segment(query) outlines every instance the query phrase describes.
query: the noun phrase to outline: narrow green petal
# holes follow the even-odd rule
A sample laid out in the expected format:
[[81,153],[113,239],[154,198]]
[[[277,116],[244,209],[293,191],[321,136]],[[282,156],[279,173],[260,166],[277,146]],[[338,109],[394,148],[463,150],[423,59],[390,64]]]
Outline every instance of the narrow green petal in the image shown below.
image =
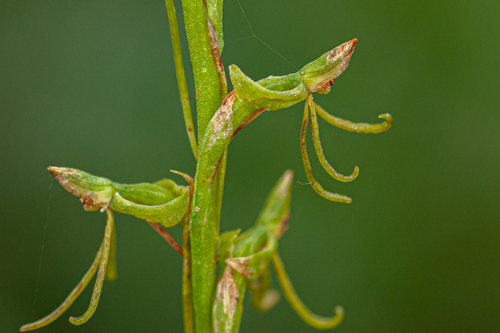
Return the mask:
[[329,123],[339,128],[349,131],[358,133],[362,133],[375,134],[387,131],[392,125],[393,121],[393,117],[389,114],[382,114],[377,117],[386,120],[380,124],[354,123],[334,116],[325,111],[322,107],[315,103],[314,103],[317,113],[325,120]]
[[335,307],[335,315],[332,317],[325,317],[319,316],[311,312],[302,302],[296,293],[290,280],[284,269],[284,266],[278,254],[276,252],[273,257],[273,263],[277,276],[279,282],[286,299],[299,316],[309,325],[317,329],[321,329],[325,330],[334,328],[340,324],[343,318],[344,314],[343,308],[339,306]]
[[110,249],[109,257],[108,262],[107,269],[105,277],[107,281],[111,282],[116,280],[117,278],[116,256],[116,228],[113,228],[113,231],[111,236]]
[[331,201],[343,202],[348,203],[352,202],[352,199],[344,195],[329,192],[324,189],[315,179],[312,174],[310,163],[307,152],[306,141],[306,136],[308,120],[308,114],[309,112],[308,107],[308,103],[305,103],[304,115],[303,118],[301,131],[300,142],[300,148],[305,171],[307,176],[308,180],[315,191],[323,197]]
[[102,256],[104,241],[100,247],[92,264],[81,280],[77,285],[71,292],[61,305],[51,313],[43,318],[32,323],[27,324],[22,326],[20,330],[21,332],[25,331],[34,330],[45,326],[49,324],[54,321],[64,313],[72,304],[85,288],[96,272],[100,261]]
[[106,224],[105,233],[102,249],[102,256],[100,261],[99,268],[97,276],[95,283],[92,297],[88,308],[82,316],[78,317],[70,317],[69,321],[75,325],[79,325],[83,324],[88,321],[95,311],[97,307],[105,277],[110,250],[111,242],[111,237],[113,232],[114,226],[114,221],[113,214],[112,210],[108,208],[106,211],[108,219]]
[[319,133],[319,129],[316,112],[315,111],[315,103],[313,103],[312,98],[308,98],[306,102],[309,106],[311,114],[311,124],[313,141],[316,153],[319,160],[321,164],[325,170],[330,176],[339,181],[345,182],[349,182],[353,180],[359,175],[359,169],[356,165],[353,172],[350,176],[345,176],[335,171],[326,159],[321,144]]

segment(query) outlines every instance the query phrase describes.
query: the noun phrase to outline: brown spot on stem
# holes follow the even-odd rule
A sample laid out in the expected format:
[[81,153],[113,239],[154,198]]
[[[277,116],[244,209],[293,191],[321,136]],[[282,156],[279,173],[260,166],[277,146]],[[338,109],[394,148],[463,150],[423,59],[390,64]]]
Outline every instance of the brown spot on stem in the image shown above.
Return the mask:
[[217,138],[223,128],[225,127],[224,135],[227,135],[233,131],[232,118],[233,107],[234,101],[236,97],[234,90],[226,96],[221,105],[213,117],[212,122],[214,127],[212,136],[210,139],[210,143],[213,144]]

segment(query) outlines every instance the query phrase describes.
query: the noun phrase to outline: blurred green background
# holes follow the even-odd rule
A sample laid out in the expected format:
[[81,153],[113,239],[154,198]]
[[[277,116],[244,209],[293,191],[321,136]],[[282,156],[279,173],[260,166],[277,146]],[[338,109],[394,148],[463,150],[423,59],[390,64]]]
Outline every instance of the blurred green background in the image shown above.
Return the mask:
[[[325,201],[307,183],[299,151],[299,134],[303,103],[282,111],[264,113],[240,133],[230,145],[222,221],[222,230],[251,227],[269,190],[287,168],[295,171],[290,227],[280,243],[280,254],[299,294],[312,311],[329,316],[338,303],[346,309],[346,319],[335,332],[500,332],[500,177],[499,91],[500,61],[500,1],[349,1],[333,0],[299,1],[239,0],[258,39],[254,37],[236,0],[226,0],[224,11],[225,45],[223,59],[225,66],[235,63],[253,79],[293,72],[300,67],[339,44],[356,37],[359,41],[347,72],[336,80],[329,95],[316,97],[316,101],[332,114],[355,121],[377,122],[377,114],[390,112],[396,121],[389,132],[371,136],[345,132],[320,121],[323,148],[333,167],[345,174],[360,166],[360,177],[347,185],[332,180],[320,167],[309,145],[314,174],[325,188],[354,197],[351,205]],[[0,154],[1,158],[0,227],[0,332],[15,332],[23,324],[47,315],[61,303],[90,265],[103,237],[105,215],[85,212],[76,198],[63,190],[46,169],[49,165],[74,167],[121,182],[155,181],[166,176],[182,182],[169,168],[194,174],[195,164],[185,132],[176,83],[165,9],[162,1],[0,1]],[[68,316],[83,314],[88,304],[92,287],[88,287],[66,314],[41,332],[181,332],[181,258],[146,224],[130,216],[117,215],[118,281],[105,284],[98,309],[88,324],[78,327],[69,324]],[[313,332],[283,300],[272,311],[259,315],[247,303],[240,332]],[[263,44],[258,37],[283,56],[288,62]],[[193,102],[194,96],[192,77],[188,77]],[[179,20],[182,24],[180,2],[176,2]],[[188,60],[187,45],[183,40],[184,59]],[[178,227],[171,232],[179,240]]]

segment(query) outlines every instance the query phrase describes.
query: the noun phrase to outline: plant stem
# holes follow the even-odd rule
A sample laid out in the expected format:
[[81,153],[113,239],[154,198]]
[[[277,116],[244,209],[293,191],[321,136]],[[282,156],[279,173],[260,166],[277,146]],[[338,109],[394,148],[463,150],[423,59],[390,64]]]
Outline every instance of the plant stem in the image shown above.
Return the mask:
[[[210,167],[201,161],[203,153],[200,149],[199,161],[197,167],[189,227],[191,240],[191,259],[193,298],[196,332],[201,333],[212,333],[211,317],[213,298],[215,287],[215,262],[217,234],[220,214],[220,200],[222,193],[223,176],[225,172],[225,162],[217,164],[224,169],[214,169],[218,172],[210,175],[208,179],[204,176]],[[194,77],[196,92],[198,135],[200,144],[204,139],[207,126],[221,103],[221,96],[225,95],[224,86],[221,80],[220,45],[215,44],[213,31],[209,27],[206,4],[203,0],[183,0],[182,2],[185,25]],[[215,22],[209,21],[216,27],[221,28],[221,14]],[[216,187],[212,187],[212,182],[216,177]],[[217,2],[211,5],[223,5]]]
[[188,92],[185,75],[182,57],[177,19],[173,0],[165,0],[166,7],[173,50],[175,67],[179,91],[181,100],[185,123],[191,147],[195,158],[198,159],[198,150],[194,128]]
[[193,72],[196,91],[196,103],[198,131],[198,138],[201,143],[208,123],[220,105],[219,86],[216,67],[212,58],[208,30],[205,3],[201,0],[183,0],[182,2],[185,26]]
[[193,320],[193,311],[192,292],[191,269],[191,254],[190,237],[189,224],[187,220],[183,227],[183,267],[182,282],[183,307],[184,325],[184,333],[194,333]]

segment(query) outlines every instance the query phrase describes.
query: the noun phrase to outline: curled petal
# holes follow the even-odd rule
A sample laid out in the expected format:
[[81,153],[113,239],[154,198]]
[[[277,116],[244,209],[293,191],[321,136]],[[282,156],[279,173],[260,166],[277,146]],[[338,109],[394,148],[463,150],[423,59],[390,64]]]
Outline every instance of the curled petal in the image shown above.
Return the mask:
[[273,256],[273,264],[281,287],[287,300],[300,317],[309,325],[317,329],[332,329],[340,324],[344,315],[344,309],[340,306],[335,306],[335,315],[332,317],[325,317],[319,316],[311,312],[302,302],[296,293],[290,280],[286,273],[282,262],[278,254],[276,252]]
[[357,123],[353,123],[349,121],[336,117],[330,114],[323,109],[318,104],[314,103],[317,113],[325,120],[329,123],[339,128],[349,131],[359,133],[364,133],[375,134],[387,131],[392,125],[393,121],[393,117],[388,113],[380,115],[377,117],[385,120],[383,123],[379,124]]
[[108,217],[105,230],[105,234],[103,242],[102,251],[102,256],[99,264],[99,268],[93,291],[92,297],[88,308],[82,316],[78,317],[70,317],[69,321],[75,325],[79,325],[83,324],[88,321],[95,311],[97,307],[106,273],[111,244],[111,239],[114,227],[114,221],[113,214],[111,209],[107,208],[106,211]]
[[81,280],[75,288],[71,292],[61,305],[51,313],[43,318],[32,323],[27,324],[22,326],[20,329],[21,332],[38,329],[47,325],[54,321],[64,313],[72,304],[85,288],[96,272],[98,267],[101,260],[103,249],[104,241],[100,247],[92,264]]
[[291,106],[303,100],[307,97],[307,90],[303,83],[297,80],[295,87],[285,90],[275,90],[267,88],[254,81],[243,73],[236,65],[230,65],[229,68],[230,76],[237,96],[244,101],[253,105],[257,108],[264,108],[270,110],[277,110]]
[[315,104],[312,100],[312,96],[311,94],[305,102],[309,104],[311,115],[311,124],[313,141],[316,153],[321,164],[325,170],[330,176],[339,181],[345,182],[349,182],[353,180],[359,175],[359,169],[356,165],[353,172],[350,176],[345,176],[339,173],[334,170],[326,159],[323,152],[319,135],[319,128],[315,108]]
[[126,199],[117,192],[113,197],[112,201],[110,202],[109,207],[117,212],[129,214],[148,221],[162,224],[165,227],[170,227],[179,223],[187,212],[189,201],[189,192],[188,188],[184,188],[182,194],[176,198],[166,203],[159,205],[143,205]]
[[324,189],[315,179],[312,174],[310,163],[307,152],[306,141],[306,136],[308,120],[308,114],[309,112],[308,107],[308,103],[305,103],[304,115],[303,118],[301,131],[300,142],[300,148],[305,171],[308,180],[315,191],[323,197],[331,201],[343,202],[348,203],[352,202],[352,199],[344,195],[329,192]]

